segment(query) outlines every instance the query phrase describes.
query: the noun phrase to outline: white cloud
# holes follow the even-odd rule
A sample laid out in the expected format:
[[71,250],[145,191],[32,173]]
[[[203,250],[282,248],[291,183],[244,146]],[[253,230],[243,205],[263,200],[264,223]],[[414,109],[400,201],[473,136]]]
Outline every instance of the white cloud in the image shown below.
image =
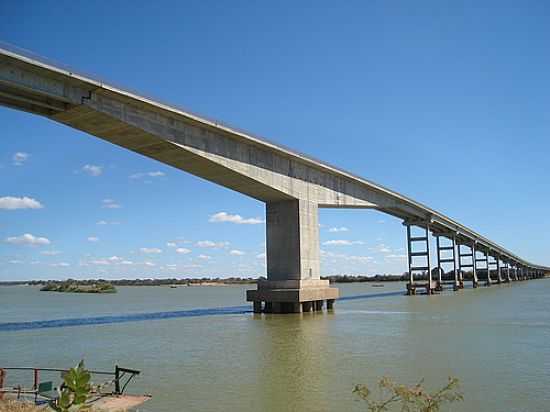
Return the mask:
[[407,257],[407,255],[405,254],[388,254],[390,255],[386,255],[385,258],[390,259],[406,259]]
[[266,253],[261,253],[257,255],[256,254],[256,258],[261,259],[265,259],[266,257]]
[[44,251],[40,252],[40,254],[48,256],[53,256],[58,255],[62,252],[55,250],[47,250],[49,251]]
[[187,254],[191,253],[191,250],[186,248],[177,248],[175,251],[180,254]]
[[177,247],[177,243],[175,242],[167,242],[166,245],[168,247]]
[[391,249],[386,245],[382,243],[378,245],[374,248],[370,250],[373,250],[380,253],[391,253]]
[[28,153],[22,152],[18,152],[14,154],[12,158],[13,162],[13,164],[17,166],[21,166],[27,161],[30,156]]
[[90,242],[98,242],[99,240],[99,238],[95,236],[90,236],[86,239]]
[[162,250],[158,248],[150,248],[142,247],[144,248],[140,248],[140,252],[147,254],[157,254],[162,253]]
[[156,266],[156,264],[152,262],[148,261],[146,261],[142,263],[146,266],[152,267]]
[[91,261],[88,263],[95,265],[110,265],[110,262],[106,259],[96,259]]
[[160,171],[152,171],[154,172],[136,173],[129,176],[130,179],[139,179],[145,177],[160,177],[165,176],[165,173]]
[[119,222],[115,221],[109,221],[101,220],[96,223],[98,225],[115,225],[120,224]]
[[204,240],[196,242],[196,246],[203,248],[223,248],[228,246],[230,242],[215,242],[208,240]]
[[350,230],[346,227],[333,227],[329,229],[329,232],[335,233],[340,232],[347,232]]
[[241,256],[245,255],[245,251],[244,253],[243,251],[234,249],[229,252],[230,255],[237,256]]
[[86,164],[86,165],[82,167],[82,171],[91,176],[97,176],[101,175],[103,171],[103,167],[102,166]]
[[331,240],[323,242],[323,245],[331,246],[330,245],[336,246],[340,246],[359,245],[364,244],[364,242],[360,241],[340,240]]
[[5,242],[13,244],[37,246],[42,245],[47,245],[51,243],[50,240],[44,237],[35,237],[34,235],[26,233],[20,236],[9,237],[5,239]]
[[88,266],[88,264],[103,266],[114,265],[132,265],[133,263],[134,262],[130,261],[118,256],[110,256],[112,257],[95,259],[89,261],[88,263],[85,262],[81,262],[81,266]]
[[121,207],[122,206],[112,199],[103,199],[102,202],[102,208],[112,209],[116,209],[121,208]]
[[208,260],[212,259],[210,258],[212,257],[208,255],[204,255],[202,254],[198,256],[199,259]]
[[50,264],[50,266],[55,267],[69,267],[70,265],[69,263],[65,262],[57,262],[59,263],[54,263]]
[[355,262],[368,263],[366,262],[372,263],[374,260],[374,258],[369,256],[360,256],[343,254],[330,252],[331,251],[326,251],[321,249],[320,252],[322,258],[329,258],[334,259],[335,262],[338,259]]
[[26,197],[17,197],[8,196],[4,197],[0,197],[0,209],[8,210],[25,209],[38,209],[43,208],[43,205],[38,201],[32,198]]
[[7,261],[9,262],[7,263],[14,264],[22,264],[23,262],[24,261],[14,259],[14,260]]
[[[89,263],[93,265],[105,266],[110,265],[122,265],[127,264],[123,262],[129,262],[118,256],[112,256],[110,257],[91,260]],[[88,266],[85,264],[81,265],[84,266]]]
[[352,256],[348,256],[344,257],[345,260],[362,262],[366,263],[367,262],[371,262],[375,259],[373,257],[367,256],[360,256],[350,255]]
[[235,215],[229,214],[225,212],[220,212],[210,216],[209,222],[213,223],[217,223],[226,222],[237,224],[259,224],[263,223],[263,220],[259,218],[248,218],[246,219],[237,214]]

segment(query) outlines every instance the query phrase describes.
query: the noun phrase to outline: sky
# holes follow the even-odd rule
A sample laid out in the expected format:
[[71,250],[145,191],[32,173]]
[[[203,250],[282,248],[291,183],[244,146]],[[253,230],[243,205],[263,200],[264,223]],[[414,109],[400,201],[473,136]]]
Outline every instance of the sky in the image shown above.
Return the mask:
[[[550,265],[550,177],[548,156],[550,149],[550,5],[544,1],[390,1],[304,2],[134,1],[107,2],[42,1],[38,2],[0,2],[0,40],[121,86],[243,129],[327,162],[405,194],[457,220],[533,263]],[[44,118],[0,107],[0,281],[29,279],[236,276],[265,276],[265,208],[260,202]],[[399,220],[372,210],[324,210],[320,210],[322,275],[347,274],[403,273],[406,269],[405,230]]]

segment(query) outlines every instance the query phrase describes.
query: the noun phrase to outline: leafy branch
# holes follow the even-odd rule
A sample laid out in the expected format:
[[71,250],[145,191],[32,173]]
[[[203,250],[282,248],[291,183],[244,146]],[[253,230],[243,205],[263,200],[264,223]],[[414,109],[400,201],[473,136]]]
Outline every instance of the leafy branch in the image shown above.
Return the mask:
[[356,385],[352,391],[362,400],[367,402],[368,412],[381,412],[390,411],[392,407],[400,407],[399,411],[406,412],[436,412],[440,411],[443,404],[456,402],[464,400],[459,381],[457,378],[449,377],[447,384],[435,392],[429,393],[423,386],[423,379],[415,385],[409,386],[397,384],[389,378],[383,377],[378,383],[378,387],[380,391],[380,399],[373,399],[371,390],[365,385]]

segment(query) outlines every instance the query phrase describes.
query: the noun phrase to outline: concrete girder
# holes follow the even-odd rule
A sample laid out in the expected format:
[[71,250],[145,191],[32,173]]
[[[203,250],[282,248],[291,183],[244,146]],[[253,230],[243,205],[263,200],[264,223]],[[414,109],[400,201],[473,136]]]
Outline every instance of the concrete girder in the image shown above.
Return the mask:
[[[180,118],[133,105],[109,92],[93,92],[91,98],[84,100],[84,105],[95,112],[105,115],[94,121],[93,117],[81,117],[75,122],[63,114],[52,117],[64,123],[93,134],[118,145],[173,165],[182,154],[172,146],[170,155],[163,152],[161,142],[168,142],[188,153],[194,154],[198,162],[204,158],[205,172],[192,172],[220,184],[214,176],[203,176],[212,164],[218,164],[225,169],[224,175],[243,176],[256,182],[258,186],[263,186],[262,193],[252,193],[248,190],[244,193],[265,202],[278,200],[303,199],[316,203],[322,207],[374,208],[409,215],[413,214],[420,215],[419,211],[397,200],[390,198],[363,184],[309,165],[299,161],[268,150],[259,146],[211,128],[206,128]],[[263,191],[273,189],[282,194],[279,199],[263,198]],[[127,124],[141,137],[135,138],[135,133],[129,133],[122,128]],[[114,129],[118,129],[120,133],[112,134],[105,131],[109,124]],[[237,185],[232,185],[233,190],[241,191]],[[185,165],[181,164],[177,167],[187,171]]]

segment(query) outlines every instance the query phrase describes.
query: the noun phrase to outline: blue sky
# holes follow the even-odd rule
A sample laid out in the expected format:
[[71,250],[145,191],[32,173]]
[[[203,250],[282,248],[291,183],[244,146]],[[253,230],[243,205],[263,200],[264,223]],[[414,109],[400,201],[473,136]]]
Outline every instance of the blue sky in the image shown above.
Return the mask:
[[[137,1],[97,2],[0,2],[0,39],[117,84],[242,128],[346,169],[412,197],[464,223],[532,262],[550,265],[550,220],[547,213],[550,199],[548,161],[550,149],[550,6],[545,1],[457,1],[407,1],[291,2]],[[78,277],[256,276],[265,274],[263,204],[82,133],[32,115],[0,108],[0,265],[0,280]],[[322,274],[402,273],[405,269],[405,232],[398,219],[366,210],[321,210]]]

